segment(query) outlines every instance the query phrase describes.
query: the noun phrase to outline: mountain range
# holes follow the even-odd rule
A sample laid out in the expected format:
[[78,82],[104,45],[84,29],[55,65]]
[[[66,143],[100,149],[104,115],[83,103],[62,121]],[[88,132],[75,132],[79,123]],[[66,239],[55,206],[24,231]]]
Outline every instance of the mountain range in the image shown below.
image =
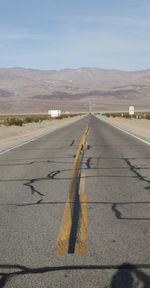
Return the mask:
[[65,69],[60,71],[50,70],[46,71],[21,68],[15,67],[17,68],[0,68],[0,113],[46,113],[48,109],[61,109],[62,111],[81,112],[88,111],[89,103],[90,101],[93,111],[127,111],[129,105],[135,105],[136,110],[150,110],[150,70],[145,70],[132,72],[128,72],[116,70],[106,70],[98,68]]

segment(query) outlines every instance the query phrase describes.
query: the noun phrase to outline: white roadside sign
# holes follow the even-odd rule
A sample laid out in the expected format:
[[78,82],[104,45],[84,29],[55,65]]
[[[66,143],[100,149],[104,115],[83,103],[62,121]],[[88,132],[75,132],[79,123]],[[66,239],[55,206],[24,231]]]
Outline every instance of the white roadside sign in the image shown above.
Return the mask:
[[129,106],[129,115],[134,115],[134,106]]
[[48,110],[48,114],[52,117],[57,117],[61,115],[61,110]]

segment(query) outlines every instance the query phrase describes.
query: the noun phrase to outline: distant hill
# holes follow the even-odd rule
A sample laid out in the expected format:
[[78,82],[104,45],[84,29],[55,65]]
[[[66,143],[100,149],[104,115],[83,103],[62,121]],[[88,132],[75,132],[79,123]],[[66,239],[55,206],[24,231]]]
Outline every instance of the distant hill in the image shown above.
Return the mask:
[[14,94],[3,89],[0,89],[0,98],[12,97]]
[[12,113],[45,112],[50,108],[60,108],[61,110],[80,111],[78,110],[86,111],[88,108],[88,102],[91,101],[93,110],[127,110],[128,105],[133,104],[139,109],[143,110],[147,109],[150,110],[150,70],[146,70],[134,72],[127,72],[116,70],[107,70],[95,68],[66,69],[58,71],[53,70],[45,71],[20,68],[10,68],[6,69],[0,69],[0,113]]

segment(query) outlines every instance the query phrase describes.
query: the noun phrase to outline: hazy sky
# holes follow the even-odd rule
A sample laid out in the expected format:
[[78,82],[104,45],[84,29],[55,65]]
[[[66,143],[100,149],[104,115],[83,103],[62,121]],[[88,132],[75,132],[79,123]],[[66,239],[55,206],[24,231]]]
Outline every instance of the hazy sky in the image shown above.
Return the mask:
[[27,68],[46,69],[56,69],[84,67],[92,66],[107,69],[133,70],[150,69],[150,0],[42,0],[0,0],[0,67],[10,67],[19,66]]

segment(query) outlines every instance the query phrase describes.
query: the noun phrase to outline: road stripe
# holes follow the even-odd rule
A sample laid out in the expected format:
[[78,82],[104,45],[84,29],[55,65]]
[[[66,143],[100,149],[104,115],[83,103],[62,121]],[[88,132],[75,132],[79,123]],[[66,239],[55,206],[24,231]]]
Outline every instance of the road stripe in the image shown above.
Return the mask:
[[129,132],[125,130],[120,128],[120,127],[112,125],[112,126],[125,133],[135,138],[148,145],[150,145],[150,142],[147,141]]
[[[72,176],[70,184],[69,191],[66,204],[64,213],[57,242],[56,251],[56,255],[63,255],[69,253],[83,254],[87,253],[87,228],[88,224],[87,209],[87,197],[83,194],[84,190],[85,175],[80,176],[80,185],[77,192],[77,186],[79,179],[79,174],[78,176],[79,171],[80,163],[81,152],[82,148],[85,143],[88,131],[88,124],[85,131],[83,135],[78,148],[75,159],[72,172]],[[73,218],[76,218],[74,214],[77,210],[77,226],[75,229],[77,231],[75,235],[75,247],[73,248],[70,246],[72,245],[71,240],[73,236],[74,239],[74,232],[73,225],[76,225]],[[78,194],[80,190],[81,195]]]
[[81,176],[79,193],[80,201],[80,210],[78,227],[77,236],[75,247],[75,254],[87,254],[88,250],[88,217],[87,200],[87,195],[84,194],[85,178],[85,174],[82,174]]
[[56,255],[64,255],[68,253],[68,249],[69,237],[72,223],[71,218],[71,214],[70,203],[66,203],[63,219],[61,226],[57,243],[56,251]]
[[75,254],[87,254],[88,250],[88,217],[87,200],[87,196],[85,194],[81,194],[83,195],[80,195],[80,214],[78,228],[77,237],[75,247]]
[[2,155],[10,151],[20,147],[27,144],[31,142],[33,142],[45,136],[46,136],[54,131],[55,130],[51,131],[50,131],[39,136],[36,136],[27,141],[23,142],[24,143],[17,144],[17,145],[12,147],[0,152],[0,155]]
[[80,178],[80,182],[79,195],[84,194],[85,178],[85,173],[82,173]]
[[115,125],[108,122],[103,119],[101,119],[97,117],[96,118],[102,121],[115,128],[133,137],[148,145],[150,145],[150,142],[147,141],[129,132]]

